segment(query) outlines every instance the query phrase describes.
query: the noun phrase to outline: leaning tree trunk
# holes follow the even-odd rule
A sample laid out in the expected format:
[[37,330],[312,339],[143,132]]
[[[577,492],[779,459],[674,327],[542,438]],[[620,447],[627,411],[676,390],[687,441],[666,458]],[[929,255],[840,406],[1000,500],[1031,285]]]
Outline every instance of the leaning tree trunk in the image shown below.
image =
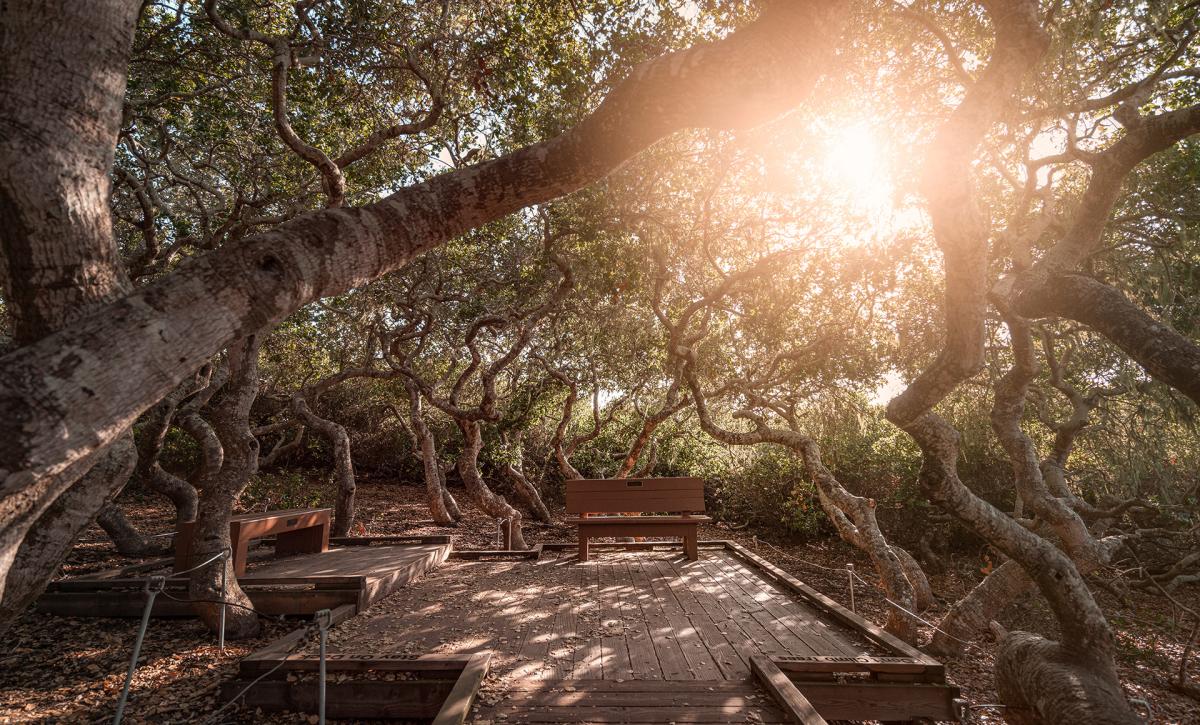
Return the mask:
[[351,453],[350,439],[344,426],[318,416],[310,409],[303,389],[292,397],[292,408],[295,414],[303,420],[307,426],[315,430],[327,439],[332,447],[334,459],[333,476],[336,492],[334,517],[331,532],[335,536],[347,536],[355,516],[355,500],[356,484]]
[[[769,3],[758,20],[718,41],[704,43],[641,64],[584,119],[558,137],[403,188],[362,208],[344,207],[314,213],[194,259],[102,311],[0,359],[0,397],[29,416],[0,418],[0,468],[8,472],[0,481],[0,589],[7,585],[7,565],[37,517],[83,473],[89,456],[113,442],[135,418],[181,382],[197,362],[209,358],[249,331],[280,320],[312,300],[339,294],[402,267],[418,255],[493,220],[570,193],[604,177],[659,140],[685,127],[747,128],[799,105],[829,66],[848,4],[843,2]],[[0,2],[1,95],[5,98],[0,120],[11,133],[0,133],[0,195],[29,216],[15,224],[0,224],[0,241],[29,228],[45,239],[75,211],[61,202],[82,200],[89,216],[99,209],[108,221],[108,174],[117,141],[130,48],[141,3],[124,0],[29,2]],[[30,178],[45,178],[44,166],[60,159],[71,191],[59,194],[58,178],[37,188],[54,190],[49,200],[32,199]]]
[[721,428],[711,416],[695,370],[689,362],[680,369],[691,391],[701,428],[714,439],[730,445],[756,445],[768,443],[784,446],[799,456],[817,490],[820,503],[842,538],[868,555],[881,579],[887,597],[895,604],[890,607],[886,630],[909,642],[916,642],[917,630],[911,615],[901,609],[912,611],[923,609],[932,603],[932,591],[922,569],[907,552],[900,556],[902,549],[889,543],[876,522],[874,500],[854,495],[844,488],[823,463],[819,446],[812,439],[795,429],[797,422],[789,419],[787,429],[770,426],[765,418],[749,410],[739,411],[735,416],[751,422],[755,428],[751,431],[741,432]]
[[[235,503],[257,468],[258,443],[249,426],[250,409],[258,391],[258,336],[249,336],[229,350],[230,376],[221,398],[212,408],[212,424],[224,450],[223,463],[202,484],[189,567],[197,566],[222,550],[232,554],[229,527]],[[231,555],[195,570],[189,578],[189,594],[202,621],[214,632],[219,629],[223,575],[225,580],[225,602],[234,605],[225,608],[226,636],[232,638],[251,637],[259,632],[257,615],[249,608],[252,603],[238,584]]]
[[119,492],[131,475],[136,465],[136,451],[131,436],[121,437],[99,455],[99,461],[48,508],[22,542],[9,571],[11,575],[0,600],[0,635],[43,592],[48,581],[64,560],[81,532],[90,525],[99,511]]
[[96,522],[108,536],[115,546],[118,553],[125,556],[148,556],[164,552],[163,547],[155,546],[134,527],[117,504],[113,502],[104,507],[97,517]]
[[[135,434],[135,441],[138,451],[138,464],[135,475],[154,491],[168,498],[175,507],[177,522],[195,520],[198,502],[196,490],[191,484],[164,470],[160,465],[159,460],[166,436],[173,423],[178,406],[185,397],[196,388],[196,380],[188,380],[176,388],[165,398],[147,412]],[[111,524],[120,525],[116,521],[109,519]]]
[[458,469],[468,494],[485,513],[497,519],[507,519],[512,550],[525,550],[529,548],[523,537],[520,512],[509,504],[504,497],[496,494],[486,485],[479,472],[477,462],[482,446],[482,438],[479,422],[470,420],[457,420],[463,439],[463,448],[458,459]]
[[[988,631],[990,624],[1005,610],[1025,595],[1035,590],[1037,585],[1018,562],[1010,559],[992,571],[964,597],[955,604],[939,624],[930,643],[930,651],[944,658],[963,654],[967,643]],[[1096,570],[1111,558],[1111,554],[1122,542],[1121,536],[1104,538],[1098,542],[1109,555],[1103,558],[1091,557],[1075,561],[1081,575],[1087,575]]]
[[411,427],[404,425],[404,416],[394,406],[392,411],[410,436],[415,451],[422,464],[426,490],[427,503],[433,520],[440,524],[454,524],[461,518],[461,512],[453,498],[446,489],[443,472],[436,448],[436,441],[424,418],[421,394],[417,385],[410,379],[405,378],[405,385],[409,400],[409,419]]
[[[996,680],[999,697],[1006,706],[1005,720],[1013,725],[1047,725],[1051,723],[1086,723],[1090,725],[1131,725],[1144,722],[1132,712],[1118,681],[1118,675],[1111,657],[1096,657],[1032,633],[1016,631],[1007,633],[1000,630],[995,633],[1000,643],[996,663]],[[1071,719],[1057,719],[1062,715]]]
[[441,488],[443,504],[455,522],[461,521],[462,516],[462,512],[456,500],[449,490],[446,478],[446,474],[456,466],[452,463],[439,464],[437,468],[438,478]]
[[523,450],[522,443],[523,437],[519,431],[515,439],[516,463],[505,463],[504,471],[512,483],[515,490],[533,515],[540,521],[547,523],[552,523],[553,519],[549,510],[536,487],[528,480],[523,471]]
[[898,552],[903,549],[889,543],[879,527],[875,514],[876,502],[872,499],[855,495],[846,490],[824,465],[816,442],[806,437],[792,443],[793,450],[800,454],[811,479],[817,487],[820,501],[842,538],[868,555],[880,577],[886,595],[892,603],[885,629],[910,643],[915,643],[917,636],[916,622],[910,613],[902,610],[918,611],[932,605],[932,590],[923,571],[913,558],[905,552],[902,558]]

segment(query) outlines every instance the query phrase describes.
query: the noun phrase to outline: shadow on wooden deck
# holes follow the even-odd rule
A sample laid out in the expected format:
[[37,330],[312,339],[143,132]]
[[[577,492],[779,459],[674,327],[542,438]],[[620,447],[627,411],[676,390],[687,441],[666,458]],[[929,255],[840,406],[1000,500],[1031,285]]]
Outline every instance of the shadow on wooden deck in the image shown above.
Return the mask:
[[[588,563],[579,563],[568,545],[547,544],[538,561],[450,561],[415,584],[398,591],[331,632],[329,652],[367,662],[491,653],[491,671],[473,707],[475,722],[822,722],[821,717],[840,719],[957,719],[957,689],[945,685],[943,666],[738,546],[716,541],[701,550],[700,561],[688,562],[680,551],[599,549]],[[810,718],[796,714],[797,702],[808,703]],[[292,657],[311,660],[312,649]]]
[[[451,549],[449,537],[427,537],[422,541],[404,541],[394,537],[374,545],[363,545],[367,540],[354,540],[324,552],[273,559],[252,558],[247,574],[238,580],[257,611],[270,615],[311,615],[320,610],[351,604],[359,612],[446,561]],[[123,576],[121,570],[52,582],[36,603],[37,609],[64,616],[91,617],[139,617],[143,610],[147,576],[158,573],[167,576],[163,596],[156,598],[152,614],[157,617],[192,617],[194,613],[187,599],[187,581],[181,577],[169,577],[170,560],[163,560],[165,568],[160,571],[139,572],[137,577]]]

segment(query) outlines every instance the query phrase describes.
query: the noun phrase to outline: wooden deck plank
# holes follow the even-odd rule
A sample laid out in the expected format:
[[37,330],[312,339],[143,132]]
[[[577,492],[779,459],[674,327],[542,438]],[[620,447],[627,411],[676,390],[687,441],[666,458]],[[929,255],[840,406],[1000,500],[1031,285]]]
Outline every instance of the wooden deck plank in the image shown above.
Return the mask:
[[796,578],[733,541],[726,542],[727,549],[743,560],[752,564],[767,575],[787,586],[790,591],[823,608],[834,618],[879,645],[890,654],[907,656],[924,660],[931,665],[939,664],[934,659],[873,623],[864,619],[832,599],[808,586]]
[[716,555],[733,568],[742,581],[751,581],[769,595],[762,603],[765,609],[780,622],[799,636],[815,651],[824,657],[837,655],[856,656],[864,653],[863,648],[854,645],[826,626],[817,610],[797,600],[786,591],[765,580],[729,552],[720,552]]
[[575,649],[571,679],[602,679],[603,673],[601,642],[598,632],[599,613],[596,598],[596,566],[588,564],[575,567],[580,594],[576,599],[575,613],[577,626],[578,645]]
[[661,680],[665,678],[657,654],[654,649],[652,636],[637,600],[637,590],[633,582],[631,570],[627,561],[612,564],[615,579],[619,582],[618,601],[623,618],[626,623],[626,643],[629,653],[632,672],[635,679],[652,680]]
[[[716,658],[726,672],[726,676],[733,679],[741,679],[749,676],[749,658],[760,650],[717,599],[719,586],[709,578],[706,571],[699,563],[693,562],[687,566],[687,583],[707,619],[732,650],[736,657],[736,662],[721,658]],[[722,649],[718,646],[709,648],[715,652]]]
[[738,587],[726,581],[726,575],[711,561],[703,561],[702,567],[706,573],[717,601],[761,652],[773,656],[783,656],[791,653],[781,642],[752,615],[762,609],[757,603],[747,597]]
[[762,582],[750,582],[744,576],[738,565],[730,561],[724,556],[713,556],[713,565],[721,569],[726,576],[725,581],[729,586],[737,588],[744,592],[746,598],[753,600],[761,608],[752,612],[752,616],[775,637],[784,648],[792,654],[805,655],[840,654],[840,650],[831,650],[829,645],[822,642],[814,644],[811,639],[801,636],[780,619],[787,614],[776,607],[771,594],[761,586]]
[[613,564],[606,562],[597,565],[600,608],[600,625],[605,635],[602,639],[603,673],[604,679],[619,680],[633,679],[634,671],[626,634],[627,626],[623,612],[619,604],[618,582]]
[[[659,569],[671,568],[677,575],[666,579],[668,585],[684,611],[719,670],[722,679],[741,679],[750,675],[747,665],[698,599],[694,588],[701,584],[693,579],[693,566],[691,562],[685,562],[674,565],[659,561]],[[744,633],[739,631],[738,638],[745,639]]]
[[649,562],[648,573],[654,593],[662,604],[665,613],[675,633],[681,650],[688,663],[690,673],[698,680],[714,680],[722,678],[722,673],[715,660],[713,654],[709,651],[694,622],[689,618],[671,586],[671,581],[678,579],[680,574],[676,561],[659,560]]
[[690,671],[689,664],[681,648],[674,628],[663,610],[661,600],[654,595],[645,562],[640,559],[630,564],[630,572],[636,594],[635,598],[640,607],[650,635],[650,640],[661,667],[664,679],[675,680],[696,679]]
[[491,653],[479,653],[472,655],[434,719],[431,725],[462,725],[466,722],[480,686],[488,671]]
[[[402,590],[357,619],[330,647],[336,652],[468,654],[492,648],[492,669],[501,697],[474,704],[477,717],[495,722],[747,722],[761,716],[763,722],[786,722],[784,713],[754,681],[750,664],[753,656],[808,658],[776,663],[778,670],[802,669],[792,677],[829,677],[824,670],[851,671],[879,667],[895,676],[925,677],[927,672],[909,673],[928,665],[892,651],[893,663],[854,644],[850,654],[833,647],[842,625],[810,598],[794,594],[784,582],[725,550],[708,547],[699,562],[687,562],[675,551],[607,549],[591,563],[579,564],[568,548],[546,547],[541,561],[450,561],[424,582]],[[852,691],[825,681],[803,682],[799,689],[819,713],[827,706],[848,720],[861,711],[886,713],[947,711],[951,691],[932,685],[907,698],[900,689]],[[818,626],[833,628],[828,639]],[[862,694],[861,707],[852,701]]]
[[[557,669],[550,659],[550,651],[556,645],[558,636],[556,627],[560,614],[570,606],[570,598],[560,594],[557,601],[538,601],[543,606],[536,621],[529,622],[525,638],[517,657],[520,663],[517,668],[518,672],[523,677],[541,682],[556,679]],[[557,557],[553,556],[537,564],[535,570],[539,576],[551,570],[546,568],[554,565],[554,561]]]

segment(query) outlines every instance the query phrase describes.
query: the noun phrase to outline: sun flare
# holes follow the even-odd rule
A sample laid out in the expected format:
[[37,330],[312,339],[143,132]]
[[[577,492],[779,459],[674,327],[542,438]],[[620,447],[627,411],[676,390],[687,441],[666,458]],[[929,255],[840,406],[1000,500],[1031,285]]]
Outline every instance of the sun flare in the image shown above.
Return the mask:
[[891,208],[892,187],[891,178],[884,151],[875,131],[867,123],[858,122],[836,129],[826,142],[824,163],[827,176],[837,190],[850,198],[854,204],[869,212],[884,211]]

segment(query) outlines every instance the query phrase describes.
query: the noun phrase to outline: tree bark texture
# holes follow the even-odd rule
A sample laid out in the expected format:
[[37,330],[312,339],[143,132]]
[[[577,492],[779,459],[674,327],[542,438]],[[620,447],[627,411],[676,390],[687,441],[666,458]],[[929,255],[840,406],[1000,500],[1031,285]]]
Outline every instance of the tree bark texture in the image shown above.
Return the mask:
[[[455,524],[461,517],[461,512],[453,498],[446,489],[443,469],[437,450],[435,437],[425,421],[420,390],[411,379],[405,379],[405,385],[409,400],[409,425],[404,426],[410,436],[415,453],[421,462],[426,489],[427,504],[434,521],[440,524]],[[403,425],[404,417],[399,410],[393,409],[395,415]]]
[[536,487],[528,479],[524,473],[522,460],[524,456],[523,443],[523,437],[519,430],[514,436],[514,444],[516,459],[516,463],[505,463],[504,472],[511,482],[517,494],[536,519],[545,523],[551,523],[553,519],[549,510]]
[[481,424],[477,421],[465,420],[457,420],[463,439],[463,447],[458,459],[458,470],[468,494],[483,511],[494,518],[507,520],[512,550],[524,550],[529,548],[524,539],[521,525],[522,517],[520,512],[509,504],[504,497],[495,493],[487,486],[479,472],[477,462],[482,446]]
[[[257,469],[259,445],[249,426],[250,409],[258,392],[258,362],[259,336],[253,335],[239,342],[229,350],[229,377],[219,399],[211,407],[211,421],[224,453],[220,468],[211,471],[199,487],[201,492],[189,567],[197,566],[221,551],[231,552],[229,524],[237,499]],[[230,555],[194,571],[189,577],[189,594],[202,621],[213,631],[219,630],[222,573],[225,581],[225,601],[234,605],[225,608],[226,637],[239,638],[254,636],[260,630],[257,615],[249,609],[251,602],[237,582],[232,559]]]
[[[109,179],[121,118],[130,50],[139,3],[134,0],[99,0],[93,3],[15,1],[0,5],[0,97],[4,98],[0,119],[0,277],[16,345],[28,346],[85,317],[127,290],[109,215]],[[32,477],[18,472],[23,466],[0,462],[0,479],[13,481],[12,495],[0,494],[0,630],[40,592],[76,537],[128,480],[132,458],[124,443],[110,454],[99,450],[129,428],[130,419],[107,427],[99,444]],[[29,401],[13,400],[0,392],[0,409],[13,428],[26,431],[37,425]],[[62,439],[79,430],[66,416],[40,422]],[[9,571],[16,575],[15,591],[6,590]],[[67,501],[60,500],[77,481],[85,490],[71,490]],[[95,463],[98,473],[79,479]],[[92,397],[96,389],[86,386],[79,392]]]
[[51,504],[21,543],[9,571],[12,579],[0,598],[0,635],[43,592],[48,581],[59,568],[82,531],[93,522],[99,511],[112,501],[133,471],[136,464],[136,449],[129,435],[121,437],[98,455],[99,460],[71,487]]
[[102,509],[97,517],[96,522],[110,538],[119,554],[127,556],[146,556],[162,552],[164,548],[155,546],[138,531],[128,519],[120,507],[114,502],[107,505]]

